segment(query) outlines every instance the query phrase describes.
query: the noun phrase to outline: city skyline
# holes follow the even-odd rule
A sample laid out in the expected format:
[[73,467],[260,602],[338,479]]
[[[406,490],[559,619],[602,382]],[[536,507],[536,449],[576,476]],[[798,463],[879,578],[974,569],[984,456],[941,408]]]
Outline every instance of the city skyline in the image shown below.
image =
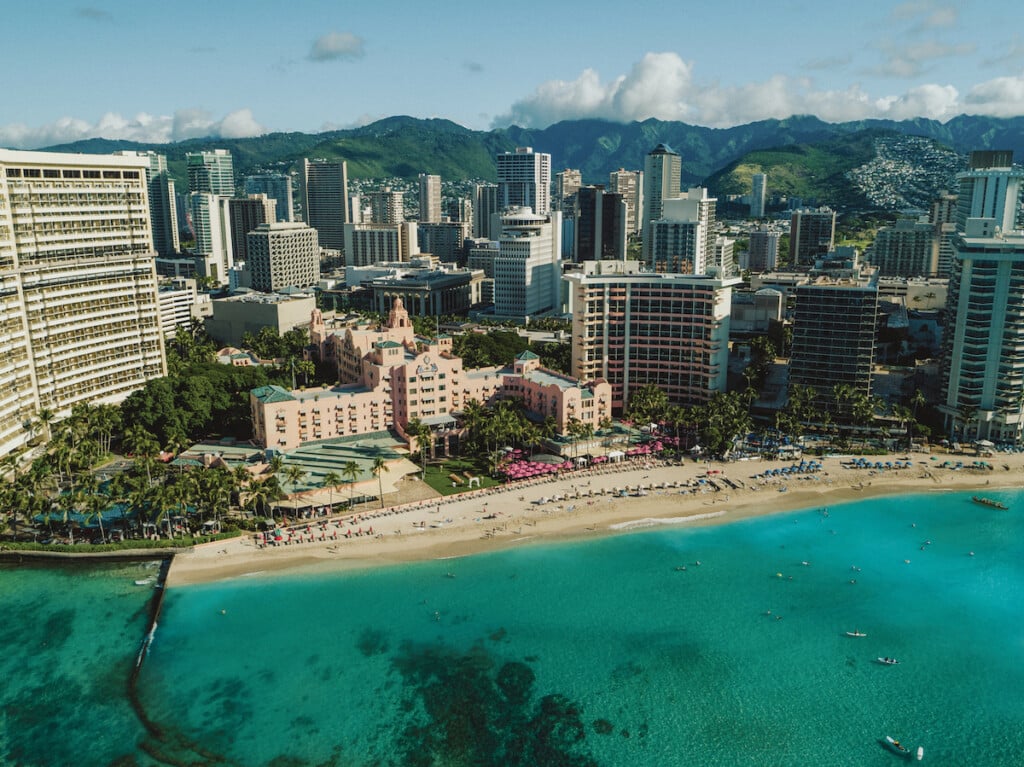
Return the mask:
[[[7,108],[0,112],[0,146],[33,149],[96,136],[155,144],[197,137],[237,138],[281,131],[317,132],[358,126],[392,115],[447,119],[479,131],[515,124],[537,129],[565,119],[598,118],[624,122],[654,118],[718,127],[811,113],[827,121],[924,117],[945,121],[961,113],[1012,116],[1024,114],[1024,40],[1013,31],[1014,7],[1006,0],[956,3],[916,0],[895,5],[876,1],[843,7],[815,5],[753,6],[735,3],[666,8],[644,0],[627,8],[606,2],[545,5],[528,0],[514,8],[445,2],[440,9],[407,3],[339,7],[324,0],[298,0],[286,16],[263,0],[248,4],[243,11],[186,0],[171,7],[106,0],[85,3],[57,0],[44,7],[20,4],[4,12],[12,31],[6,47],[21,67],[7,85]],[[503,65],[501,34],[507,29],[509,45],[521,49],[514,66]],[[515,35],[516,24],[529,18],[529,38]]]

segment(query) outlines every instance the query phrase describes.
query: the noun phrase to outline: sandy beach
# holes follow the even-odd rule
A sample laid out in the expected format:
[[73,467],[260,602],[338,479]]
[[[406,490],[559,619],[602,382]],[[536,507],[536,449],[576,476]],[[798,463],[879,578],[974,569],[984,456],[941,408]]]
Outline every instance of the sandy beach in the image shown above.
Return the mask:
[[[420,560],[456,558],[477,553],[542,542],[579,540],[660,525],[698,525],[721,524],[760,515],[820,507],[882,495],[972,490],[987,491],[1020,486],[1024,455],[998,455],[980,459],[972,455],[914,453],[875,458],[870,461],[912,461],[910,467],[886,469],[851,468],[846,457],[823,458],[820,470],[764,479],[765,471],[795,466],[794,461],[749,461],[671,465],[638,462],[572,473],[554,480],[515,483],[499,488],[420,500],[382,510],[369,508],[356,516],[321,518],[292,525],[291,543],[260,546],[253,535],[202,545],[176,555],[166,585],[172,587],[284,571],[320,571],[382,566]],[[422,496],[433,492],[416,480],[408,479]],[[973,468],[977,460],[985,461],[992,468]],[[964,468],[942,467],[962,461]]]

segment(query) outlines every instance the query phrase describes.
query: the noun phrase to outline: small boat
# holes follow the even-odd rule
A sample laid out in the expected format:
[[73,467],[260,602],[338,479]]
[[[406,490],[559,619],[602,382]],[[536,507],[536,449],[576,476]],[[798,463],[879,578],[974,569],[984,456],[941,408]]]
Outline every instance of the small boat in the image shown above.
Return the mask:
[[866,637],[868,634],[861,632],[854,630],[856,631],[848,631],[844,634],[849,637]]
[[1005,504],[997,500],[980,496],[972,496],[972,501],[978,504],[1001,510],[1008,510],[1009,507]]
[[898,665],[899,663],[898,659],[887,657],[880,657],[876,659],[878,663],[884,665]]
[[138,579],[134,581],[136,586],[145,586],[154,584],[155,578],[150,578],[142,579]]
[[890,750],[898,754],[909,757],[911,755],[911,751],[898,740],[895,739],[890,736],[886,735],[883,744]]

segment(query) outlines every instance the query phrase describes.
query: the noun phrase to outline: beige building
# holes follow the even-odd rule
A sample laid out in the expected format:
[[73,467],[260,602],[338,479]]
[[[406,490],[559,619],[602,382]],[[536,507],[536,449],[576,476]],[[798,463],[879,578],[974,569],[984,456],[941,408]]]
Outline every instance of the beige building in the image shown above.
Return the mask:
[[363,223],[344,224],[344,247],[346,267],[363,266],[383,262],[409,261],[412,256],[419,253],[417,225],[414,221],[391,224]]
[[109,404],[118,402],[147,381],[166,374],[148,202],[145,158],[0,150],[0,455],[17,448],[32,435],[24,425],[44,408],[61,418],[78,403]]
[[256,334],[264,327],[273,327],[282,335],[286,332],[309,323],[310,314],[315,307],[315,298],[311,293],[290,295],[254,293],[213,300],[213,314],[205,320],[205,329],[212,338],[225,345],[241,346],[244,333]]
[[246,235],[248,255],[247,267],[253,289],[270,293],[289,288],[308,288],[316,285],[320,279],[320,251],[317,231],[300,222],[262,223]]

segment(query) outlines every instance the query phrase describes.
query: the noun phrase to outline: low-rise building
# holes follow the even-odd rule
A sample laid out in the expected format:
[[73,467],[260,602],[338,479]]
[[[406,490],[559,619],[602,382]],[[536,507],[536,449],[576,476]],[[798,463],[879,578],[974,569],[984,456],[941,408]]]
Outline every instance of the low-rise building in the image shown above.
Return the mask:
[[553,416],[559,433],[567,433],[570,424],[578,421],[596,428],[611,415],[611,385],[601,379],[586,383],[541,367],[538,356],[526,351],[508,366],[464,369],[461,358],[452,355],[452,340],[448,335],[430,339],[414,336],[408,314],[400,299],[395,299],[387,325],[375,328],[357,327],[329,333],[321,311],[311,311],[311,349],[323,360],[337,364],[339,386],[290,391],[277,387],[262,387],[250,393],[255,441],[264,446],[288,451],[308,442],[393,429],[402,434],[410,421],[417,420],[439,431],[453,429],[459,413],[472,401],[487,405],[506,397],[517,397],[538,420]]
[[316,306],[313,294],[300,293],[291,295],[254,293],[245,293],[240,295],[212,300],[213,313],[205,321],[205,328],[209,336],[223,345],[241,346],[244,333],[256,334],[264,327],[273,327],[282,335],[288,331],[309,323],[310,314]]

